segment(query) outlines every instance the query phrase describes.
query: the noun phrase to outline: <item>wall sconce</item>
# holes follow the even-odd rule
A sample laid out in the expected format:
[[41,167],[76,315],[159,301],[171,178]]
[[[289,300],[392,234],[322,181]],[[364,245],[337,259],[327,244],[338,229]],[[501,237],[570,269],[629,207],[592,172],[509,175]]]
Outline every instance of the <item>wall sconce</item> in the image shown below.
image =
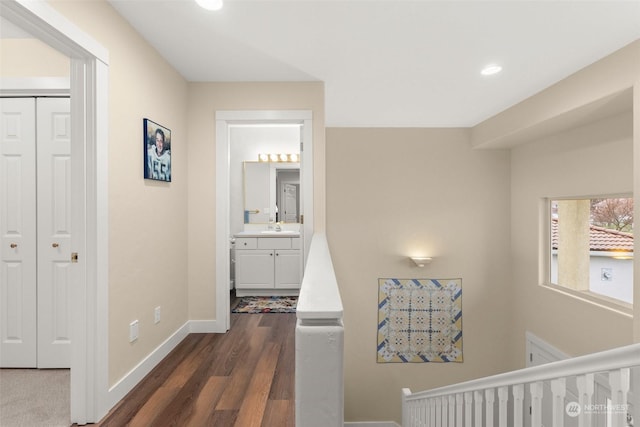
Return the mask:
[[288,162],[297,163],[299,160],[299,154],[295,153],[288,154],[264,153],[260,153],[258,156],[258,162]]
[[424,267],[424,266],[432,261],[432,258],[430,257],[410,257],[411,260],[415,263],[417,267]]

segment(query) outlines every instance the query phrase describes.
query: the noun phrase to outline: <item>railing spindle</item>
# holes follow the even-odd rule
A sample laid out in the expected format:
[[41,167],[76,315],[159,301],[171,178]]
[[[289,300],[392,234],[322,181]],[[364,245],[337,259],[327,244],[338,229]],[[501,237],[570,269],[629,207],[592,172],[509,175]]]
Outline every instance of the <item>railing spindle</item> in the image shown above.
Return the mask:
[[455,414],[456,410],[456,395],[452,394],[448,396],[448,427],[454,427],[456,426],[455,422],[456,422]]
[[485,418],[486,422],[485,425],[488,426],[493,427],[494,423],[493,421],[494,417],[494,412],[495,390],[493,389],[486,389],[485,392]]
[[566,378],[559,378],[551,381],[552,399],[552,427],[564,427],[564,421],[565,407],[564,400],[566,393]]
[[[595,377],[593,373],[588,373],[588,374],[577,376],[576,380],[578,392],[579,406],[582,409],[593,403],[593,397],[595,390],[595,383],[594,379]],[[587,413],[587,411],[581,410],[578,417],[578,427],[591,427],[593,423],[593,417],[592,413]]]
[[456,401],[456,422],[455,427],[463,427],[463,413],[464,401],[464,397],[462,393],[457,393],[455,397]]
[[630,368],[622,368],[622,369],[611,371],[609,373],[609,381],[611,389],[612,417],[612,423],[613,427],[622,427],[626,425],[627,405],[628,402],[627,397],[630,385]]
[[498,416],[499,418],[499,427],[507,427],[507,422],[508,390],[508,386],[498,388],[499,412]]
[[474,423],[474,427],[483,427],[482,420],[483,395],[481,391],[475,391],[474,394],[475,412]]
[[473,393],[471,392],[466,392],[464,393],[465,399],[465,427],[472,427],[472,411],[473,397]]
[[436,423],[436,399],[429,399],[429,424],[427,424],[431,427],[435,427],[439,424]]
[[432,425],[430,421],[430,401],[431,400],[427,399],[422,402],[421,409],[421,426],[429,427],[433,426]]
[[542,421],[541,412],[542,408],[543,386],[543,382],[539,381],[530,384],[531,404],[531,427],[542,427]]
[[512,393],[514,398],[513,403],[513,408],[514,418],[513,423],[514,427],[522,427],[524,419],[523,415],[524,393],[524,384],[517,384],[512,387]]

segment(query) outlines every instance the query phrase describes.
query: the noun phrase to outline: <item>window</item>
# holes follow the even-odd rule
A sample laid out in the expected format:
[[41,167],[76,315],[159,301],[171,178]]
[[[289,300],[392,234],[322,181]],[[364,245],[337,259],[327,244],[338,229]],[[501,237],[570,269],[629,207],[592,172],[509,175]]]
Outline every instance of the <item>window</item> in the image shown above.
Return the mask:
[[632,305],[633,296],[633,198],[592,198],[590,199],[565,199],[551,200],[550,206],[551,240],[550,283],[579,292],[584,292],[617,300]]

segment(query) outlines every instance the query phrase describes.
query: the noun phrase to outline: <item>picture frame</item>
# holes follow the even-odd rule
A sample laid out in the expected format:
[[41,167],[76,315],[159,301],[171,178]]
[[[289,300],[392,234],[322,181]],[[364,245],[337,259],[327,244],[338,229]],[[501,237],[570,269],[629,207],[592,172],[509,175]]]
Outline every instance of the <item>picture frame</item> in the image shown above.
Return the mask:
[[147,118],[143,118],[143,161],[144,178],[147,179],[167,182],[171,182],[172,178],[171,163],[171,130]]

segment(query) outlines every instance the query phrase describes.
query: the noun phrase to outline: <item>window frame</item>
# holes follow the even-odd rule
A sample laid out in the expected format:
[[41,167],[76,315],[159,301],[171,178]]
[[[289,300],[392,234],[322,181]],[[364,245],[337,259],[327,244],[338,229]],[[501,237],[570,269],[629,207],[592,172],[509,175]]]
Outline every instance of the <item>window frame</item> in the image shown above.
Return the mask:
[[[617,193],[613,194],[603,194],[587,196],[582,196],[544,197],[541,201],[539,211],[540,225],[539,223],[541,233],[539,237],[540,247],[540,257],[539,270],[540,284],[542,287],[597,306],[620,313],[631,318],[633,317],[633,304],[611,297],[588,290],[575,290],[552,282],[552,258],[553,254],[552,241],[552,201],[563,200],[577,200],[603,198],[633,198],[633,193]],[[634,239],[634,257],[635,255],[635,237]],[[631,285],[633,288],[633,280]]]

